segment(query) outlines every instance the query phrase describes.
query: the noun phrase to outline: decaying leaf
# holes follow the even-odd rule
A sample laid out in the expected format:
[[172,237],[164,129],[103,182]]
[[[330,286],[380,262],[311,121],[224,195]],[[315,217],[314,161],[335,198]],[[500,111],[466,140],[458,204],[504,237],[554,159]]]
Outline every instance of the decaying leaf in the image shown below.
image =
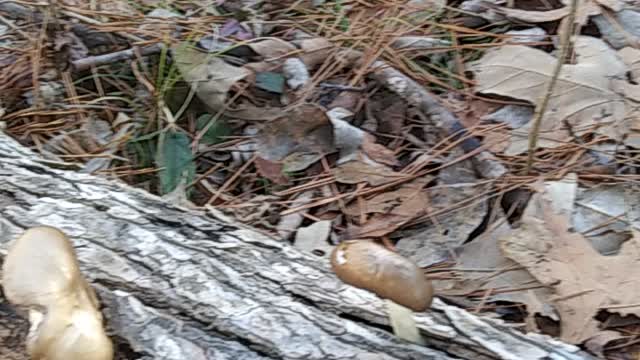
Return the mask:
[[198,96],[210,109],[214,113],[220,110],[224,105],[228,92],[233,85],[251,74],[249,70],[231,65],[225,62],[222,58],[199,51],[185,43],[173,47],[172,51],[175,62],[183,77],[196,91]]
[[[575,134],[580,135],[590,131],[590,127],[597,126],[596,132],[608,136],[613,139],[620,139],[625,132],[627,124],[623,121],[627,109],[624,97],[620,95],[621,87],[620,80],[625,79],[627,67],[610,47],[600,39],[586,36],[581,36],[576,39],[575,48],[578,63],[574,65],[568,64],[563,67],[543,118],[538,146],[544,147],[557,147],[569,138],[570,134],[566,127],[565,122],[571,125]],[[519,45],[505,45],[495,51],[489,52],[480,60],[470,64],[470,69],[476,74],[478,92],[506,96],[529,101],[536,104],[543,98],[546,84],[550,78],[557,59],[543,51]],[[527,148],[527,139],[531,123],[512,131],[513,139],[506,153],[512,155],[524,152]]]
[[640,315],[640,294],[637,290],[640,281],[640,236],[635,236],[623,245],[617,256],[601,256],[581,234],[568,232],[569,222],[566,218],[554,212],[552,204],[544,194],[534,194],[524,214],[521,227],[500,241],[504,255],[523,266],[539,281],[553,290],[555,296],[551,299],[560,315],[561,323],[561,337],[564,341],[579,344],[598,333],[599,322],[594,317],[601,310],[605,310],[623,315]]

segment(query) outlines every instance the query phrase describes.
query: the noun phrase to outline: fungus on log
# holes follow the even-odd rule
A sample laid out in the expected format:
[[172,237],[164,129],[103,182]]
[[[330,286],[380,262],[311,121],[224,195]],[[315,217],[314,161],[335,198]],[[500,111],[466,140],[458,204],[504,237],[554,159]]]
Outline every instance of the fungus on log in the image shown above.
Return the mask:
[[65,234],[52,227],[40,226],[29,229],[11,244],[2,268],[2,279],[1,284],[6,297],[13,305],[24,307],[29,311],[30,331],[26,338],[27,352],[32,360],[113,360],[113,347],[103,328],[103,317],[99,310],[99,304],[94,291],[84,278],[80,271],[73,246]]
[[[423,346],[403,341],[392,334],[384,302],[372,293],[344,284],[333,274],[328,263],[301,252],[288,245],[215,215],[215,211],[196,211],[174,206],[157,197],[115,181],[61,169],[69,166],[45,161],[0,132],[0,262],[5,260],[9,244],[28,228],[42,225],[55,226],[72,238],[81,270],[101,301],[108,336],[113,339],[116,359],[325,359],[329,358],[378,359],[593,359],[577,348],[540,335],[526,335],[499,321],[476,316],[435,299],[429,311],[416,314],[415,321],[427,344]],[[0,359],[27,359],[24,344],[28,323],[0,296]]]

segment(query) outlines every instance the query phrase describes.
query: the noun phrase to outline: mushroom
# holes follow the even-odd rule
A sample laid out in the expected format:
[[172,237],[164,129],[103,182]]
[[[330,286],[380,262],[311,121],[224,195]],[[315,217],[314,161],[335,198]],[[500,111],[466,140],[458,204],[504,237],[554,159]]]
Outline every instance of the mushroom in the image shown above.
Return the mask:
[[371,240],[349,240],[341,243],[335,247],[331,255],[331,267],[340,280],[350,285],[373,292],[380,297],[387,300],[390,321],[396,335],[410,341],[424,343],[415,325],[412,311],[421,312],[429,308],[432,302],[433,294],[433,288],[431,282],[426,279],[422,270],[412,261]]
[[80,272],[79,266],[73,246],[65,234],[53,227],[41,226],[29,229],[10,246],[2,270],[2,286],[7,300],[14,305],[27,308],[29,312],[30,328],[26,343],[27,350],[32,360],[113,360],[113,346],[103,327],[103,320],[95,292]]

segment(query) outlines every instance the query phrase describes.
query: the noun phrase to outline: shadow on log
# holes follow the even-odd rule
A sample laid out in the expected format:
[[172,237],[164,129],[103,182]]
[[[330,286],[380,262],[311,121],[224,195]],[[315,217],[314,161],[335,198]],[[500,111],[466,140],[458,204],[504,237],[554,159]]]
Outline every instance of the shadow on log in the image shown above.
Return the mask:
[[[114,181],[60,169],[60,164],[48,163],[0,132],[0,259],[6,254],[7,245],[27,228],[38,225],[48,225],[60,228],[73,240],[83,271],[100,296],[109,333],[115,343],[118,359],[477,359],[591,359],[577,348],[539,335],[526,335],[498,321],[475,316],[436,300],[432,309],[415,317],[428,345],[424,347],[401,341],[393,336],[385,312],[384,302],[370,293],[343,284],[329,271],[329,264],[232,221],[219,219],[211,213],[176,207],[155,196]],[[0,359],[25,359],[24,340],[28,326],[23,316],[15,311],[0,297]]]

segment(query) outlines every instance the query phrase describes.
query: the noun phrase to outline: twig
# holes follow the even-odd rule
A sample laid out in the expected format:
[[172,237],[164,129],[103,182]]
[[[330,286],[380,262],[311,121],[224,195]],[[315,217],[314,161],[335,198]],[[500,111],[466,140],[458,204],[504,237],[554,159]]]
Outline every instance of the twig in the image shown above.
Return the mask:
[[542,120],[561,70],[563,64],[571,44],[571,36],[573,31],[577,5],[577,0],[571,0],[570,10],[568,18],[568,23],[562,35],[560,53],[550,81],[548,82],[544,97],[535,110],[532,128],[529,134],[528,153],[526,165],[524,171],[524,175],[529,174],[533,164],[534,153],[536,148]]
[[[82,71],[90,68],[93,66],[97,67],[98,66],[112,63],[123,60],[133,59],[136,55],[136,47],[129,49],[106,54],[94,56],[72,61],[72,66],[75,71]],[[141,48],[140,52],[142,56],[146,56],[159,53],[165,44],[157,43],[152,45]]]

